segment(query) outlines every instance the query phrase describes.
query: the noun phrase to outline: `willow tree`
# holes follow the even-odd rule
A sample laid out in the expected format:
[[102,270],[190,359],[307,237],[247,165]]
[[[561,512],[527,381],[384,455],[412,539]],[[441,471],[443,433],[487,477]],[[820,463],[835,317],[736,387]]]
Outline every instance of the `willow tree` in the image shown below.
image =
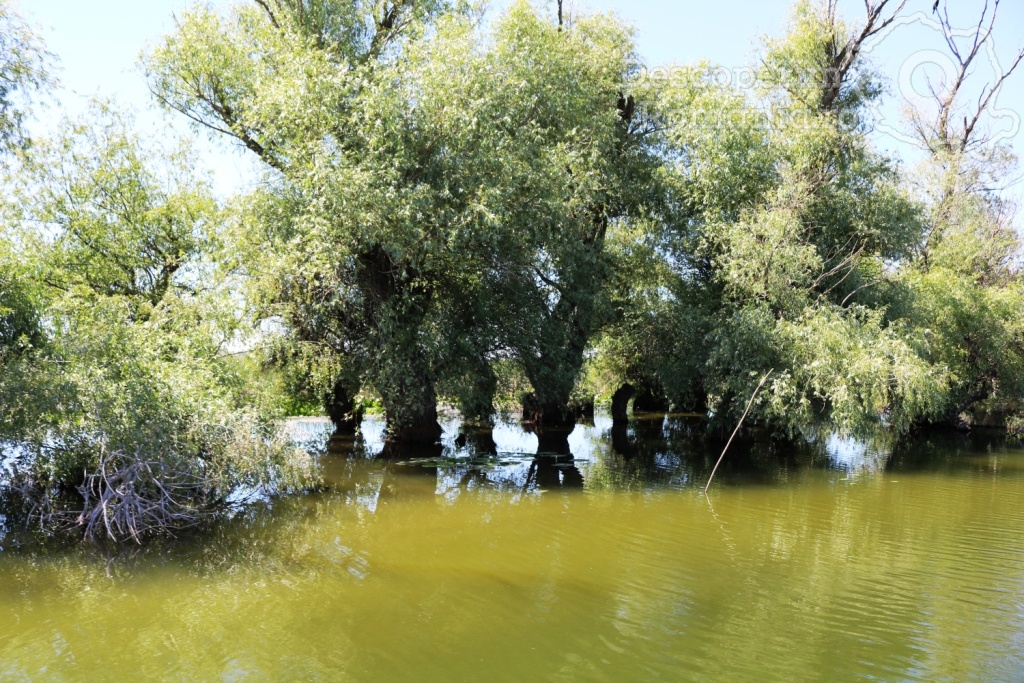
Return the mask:
[[213,266],[223,230],[223,215],[188,146],[142,139],[113,107],[96,106],[80,119],[63,123],[51,138],[36,139],[7,181],[13,192],[2,202],[3,229],[15,236],[0,258],[15,258],[39,324],[36,338],[22,334],[15,366],[0,373],[0,401],[6,436],[20,445],[12,454],[13,482],[26,511],[47,527],[80,530],[85,536],[127,540],[192,525],[227,507],[228,497],[240,490],[282,490],[303,480],[309,460],[281,439],[259,406],[246,404],[252,395],[226,357],[239,329],[231,293]]
[[860,25],[846,25],[835,11],[835,3],[797,2],[786,35],[764,42],[755,88],[740,92],[717,82],[712,65],[695,66],[661,87],[673,208],[662,232],[653,236],[656,253],[668,255],[654,295],[658,303],[655,331],[677,323],[683,344],[660,332],[661,343],[638,347],[651,354],[664,353],[666,363],[647,362],[677,402],[707,408],[729,423],[739,415],[761,377],[774,370],[752,414],[785,434],[822,422],[846,429],[869,428],[885,420],[901,429],[939,409],[946,386],[946,372],[925,358],[926,341],[912,330],[890,323],[883,312],[886,264],[909,256],[922,228],[920,207],[911,199],[894,164],[874,150],[869,141],[868,105],[883,92],[862,53],[864,41],[890,22],[903,5],[886,1],[866,3],[867,15]]
[[51,77],[47,68],[49,57],[39,39],[28,24],[14,11],[10,0],[0,0],[0,153],[23,147],[26,141],[24,124],[32,97],[51,83]]
[[[40,322],[38,289],[28,277],[30,269],[18,253],[9,217],[0,213],[0,436],[8,436],[25,422],[27,403],[24,399],[32,394],[32,379],[24,360],[45,342]],[[42,44],[22,18],[16,15],[9,0],[0,0],[0,169],[5,168],[27,144],[25,121],[29,114],[32,98],[47,89],[51,82],[47,69],[48,56]],[[7,194],[11,188],[5,184],[2,191]]]
[[506,242],[486,276],[492,292],[501,344],[520,363],[534,390],[523,411],[541,427],[566,427],[575,420],[568,403],[593,336],[608,319],[607,287],[615,271],[608,244],[610,235],[642,217],[653,202],[657,161],[651,141],[652,119],[634,84],[636,56],[630,31],[612,18],[599,15],[575,17],[570,27],[553,23],[522,2],[498,23],[486,73],[495,95],[492,113],[509,130],[497,131],[502,141],[500,162],[504,185],[492,207],[496,226]]
[[1015,227],[1017,208],[1005,190],[1017,175],[1018,161],[1010,143],[992,134],[992,107],[1001,89],[1007,86],[1024,59],[1024,49],[1019,49],[1013,59],[983,82],[980,63],[987,62],[1001,3],[995,2],[983,8],[967,35],[951,26],[948,2],[935,6],[944,37],[944,48],[954,68],[949,79],[934,83],[930,98],[911,105],[909,126],[926,157],[913,178],[926,212],[925,227],[908,261],[900,271],[892,308],[893,316],[910,321],[915,328],[929,330],[931,359],[952,369],[951,393],[942,418],[961,424],[971,421],[970,411],[983,402],[995,402],[998,413],[1024,397],[1024,279],[1020,276],[1024,245]]
[[204,10],[190,13],[148,61],[153,89],[162,102],[206,127],[235,138],[266,163],[268,187],[250,200],[242,252],[262,314],[283,320],[290,349],[335,368],[328,393],[336,411],[365,382],[381,393],[394,440],[435,441],[439,435],[436,407],[438,381],[459,397],[465,411],[487,416],[495,384],[490,362],[501,355],[514,356],[530,376],[544,422],[565,424],[567,405],[590,335],[600,321],[600,288],[607,274],[603,243],[610,225],[628,212],[626,183],[643,159],[633,98],[623,94],[633,52],[627,31],[606,18],[581,19],[562,32],[525,3],[516,4],[487,36],[465,11],[440,3],[282,2],[242,7],[226,18]]
[[[0,163],[6,162],[11,154],[24,147],[27,139],[24,125],[32,98],[47,88],[51,81],[46,66],[48,57],[42,44],[29,27],[13,10],[12,3],[7,0],[0,0]],[[27,287],[11,249],[10,235],[6,231],[0,235],[0,355],[14,352],[15,348],[31,342],[36,335],[36,317],[33,312]]]
[[290,343],[305,356],[333,358],[337,367],[324,390],[331,411],[342,422],[364,380],[381,392],[392,439],[433,442],[440,436],[436,408],[435,372],[426,320],[437,289],[436,274],[452,216],[466,199],[446,191],[444,125],[433,112],[420,109],[403,67],[410,50],[450,8],[448,3],[401,0],[386,3],[331,0],[273,0],[236,8],[224,17],[203,8],[184,15],[175,33],[151,55],[148,63],[153,91],[162,103],[209,129],[236,140],[262,160],[267,170],[267,189],[254,197],[243,242],[250,246],[245,265],[252,275],[260,315],[283,320]]

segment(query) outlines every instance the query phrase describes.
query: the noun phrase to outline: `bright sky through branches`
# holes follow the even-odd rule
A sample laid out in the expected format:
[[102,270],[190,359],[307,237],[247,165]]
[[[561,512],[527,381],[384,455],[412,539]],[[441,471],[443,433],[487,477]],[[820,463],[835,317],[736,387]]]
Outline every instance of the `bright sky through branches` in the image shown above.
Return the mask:
[[[39,28],[50,51],[57,55],[62,86],[55,105],[42,115],[39,127],[49,127],[61,114],[80,111],[88,97],[114,97],[121,105],[142,111],[153,104],[137,61],[139,53],[173,28],[174,16],[195,3],[191,0],[99,0],[91,3],[78,0],[21,0],[19,9]],[[649,0],[567,0],[569,14],[584,8],[613,12],[636,25],[639,46],[648,66],[706,60],[722,65],[739,80],[754,56],[760,35],[781,35],[790,3],[777,0],[720,0],[712,2]],[[928,22],[932,0],[909,0],[905,13],[911,18],[876,45],[869,55],[877,68],[888,78],[891,94],[878,114],[881,124],[875,140],[881,147],[912,160],[913,151],[895,135],[885,133],[899,128],[901,95],[910,88],[924,89],[921,64],[930,64],[930,75],[936,73],[937,52],[944,50],[942,38]],[[1024,2],[1002,2],[994,39],[994,61],[1006,65],[1024,40],[1019,30],[1024,24]],[[225,193],[244,185],[252,172],[248,157],[204,144],[217,188]],[[1024,120],[1024,68],[1007,81],[997,104],[1011,115],[992,125],[1013,134],[1014,120]],[[952,18],[956,27],[970,28],[984,4],[981,0],[959,0]],[[858,24],[864,11],[860,0],[842,0],[841,9],[849,22]],[[141,122],[158,133],[167,121],[155,112],[140,115]],[[977,67],[975,88],[990,82],[991,58]],[[1018,129],[1012,139],[1017,152],[1024,157],[1024,134]],[[500,11],[508,0],[492,2],[492,11]],[[227,7],[231,0],[212,0],[211,5]],[[182,121],[172,119],[174,128],[185,130]],[[1020,196],[1020,184],[1011,193]]]

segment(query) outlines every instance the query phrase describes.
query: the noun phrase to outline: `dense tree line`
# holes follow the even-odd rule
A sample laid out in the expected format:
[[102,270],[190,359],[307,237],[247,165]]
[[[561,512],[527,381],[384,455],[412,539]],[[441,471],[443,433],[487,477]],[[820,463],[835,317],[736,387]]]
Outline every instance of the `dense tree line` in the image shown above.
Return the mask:
[[[526,1],[485,22],[473,5],[452,0],[254,0],[221,13],[202,7],[189,11],[143,62],[154,98],[204,131],[242,146],[263,165],[259,188],[223,204],[212,195],[189,146],[163,148],[138,139],[130,120],[103,102],[47,139],[27,142],[22,121],[30,101],[18,95],[47,88],[46,52],[4,1],[0,7],[0,150],[7,173],[0,245],[0,435],[12,445],[10,486],[46,520],[86,526],[112,510],[121,515],[90,531],[119,537],[193,518],[241,490],[300,485],[307,462],[273,435],[272,419],[302,401],[316,403],[343,430],[356,430],[366,396],[379,396],[393,442],[434,443],[439,439],[438,404],[453,402],[466,420],[487,425],[512,386],[525,421],[541,434],[565,433],[597,394],[635,399],[638,408],[701,412],[714,424],[735,424],[764,375],[772,372],[747,419],[780,438],[824,428],[852,432],[969,422],[978,406],[1011,414],[1024,395],[1024,284],[1013,210],[997,184],[1016,163],[1009,145],[986,139],[984,112],[1020,58],[974,102],[963,86],[992,33],[999,4],[985,8],[972,46],[963,47],[939,13],[960,78],[935,90],[934,110],[913,111],[910,123],[927,157],[921,168],[906,169],[871,144],[871,107],[884,93],[863,46],[904,12],[904,3],[874,0],[856,23],[845,24],[832,2],[797,1],[786,34],[763,42],[753,90],[720,82],[711,63],[673,69],[665,79],[643,68],[629,27],[604,14],[569,16]],[[260,373],[280,378],[273,387],[251,381]]]

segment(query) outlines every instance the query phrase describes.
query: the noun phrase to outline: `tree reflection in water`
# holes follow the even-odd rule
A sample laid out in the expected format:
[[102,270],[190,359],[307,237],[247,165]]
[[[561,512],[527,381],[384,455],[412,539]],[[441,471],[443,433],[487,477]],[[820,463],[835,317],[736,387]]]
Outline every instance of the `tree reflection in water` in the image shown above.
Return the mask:
[[[376,512],[378,503],[404,496],[441,495],[453,500],[460,492],[487,491],[498,493],[533,494],[552,489],[583,489],[584,473],[578,466],[570,446],[571,429],[530,432],[509,421],[495,425],[461,424],[455,419],[445,423],[447,438],[436,445],[417,445],[386,442],[376,420],[372,418],[363,422],[363,429],[354,436],[333,434],[328,440],[321,462],[321,471],[326,489],[348,493],[356,503]],[[588,434],[601,432],[592,425],[583,427]]]
[[[398,445],[385,442],[383,421],[374,417],[365,419],[358,434],[330,436],[328,423],[302,422],[297,438],[310,444],[319,439],[324,490],[339,493],[362,508],[375,512],[378,502],[400,496],[440,496],[452,503],[462,494],[524,496],[552,490],[686,488],[704,484],[722,444],[715,441],[699,418],[652,413],[636,413],[625,423],[614,421],[604,414],[578,424],[572,429],[525,430],[517,421],[499,420],[492,425],[464,424],[454,417],[443,422],[446,436],[433,446]],[[750,438],[735,441],[718,475],[722,486],[787,483],[799,472],[814,468],[853,471],[911,469],[917,460],[933,463],[928,443],[896,448],[884,442],[858,441],[856,450],[835,437],[787,442]],[[947,453],[958,451],[944,442],[932,448]]]

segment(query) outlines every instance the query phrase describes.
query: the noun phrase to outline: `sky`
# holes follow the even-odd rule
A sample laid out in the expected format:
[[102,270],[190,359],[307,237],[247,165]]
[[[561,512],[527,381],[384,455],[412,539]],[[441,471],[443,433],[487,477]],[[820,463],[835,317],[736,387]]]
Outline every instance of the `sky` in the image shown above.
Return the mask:
[[[174,28],[174,18],[196,2],[189,0],[14,0],[19,12],[32,22],[58,61],[57,73],[62,85],[33,128],[42,134],[64,115],[75,116],[91,97],[114,98],[122,108],[137,110],[140,128],[154,135],[166,134],[168,127],[181,135],[189,130],[182,120],[156,111],[138,63],[140,53]],[[672,63],[686,64],[705,59],[723,66],[734,78],[742,78],[744,67],[753,61],[761,35],[780,35],[785,29],[790,0],[567,0],[571,12],[591,10],[612,12],[635,26],[639,50],[649,68]],[[900,115],[902,99],[924,89],[922,74],[936,75],[949,67],[942,38],[931,21],[931,0],[907,0],[906,20],[870,47],[867,54],[890,84],[888,102],[875,113],[877,124],[874,136],[879,148],[912,162],[916,155],[901,133]],[[991,52],[979,60],[974,80],[976,88],[991,81],[998,64],[1007,65],[1024,41],[1024,1],[1003,0]],[[225,145],[203,142],[200,146],[214,176],[215,187],[224,194],[243,188],[254,178],[252,161],[245,153]],[[988,121],[991,131],[1011,141],[1024,158],[1024,64],[1003,89],[996,103],[1000,115]],[[985,0],[955,0],[954,26],[971,27]],[[851,24],[861,22],[864,10],[863,0],[840,0],[841,12]],[[492,0],[493,12],[498,12],[509,0]],[[209,0],[214,7],[226,8],[232,0]],[[1020,182],[1011,190],[1016,196],[1020,191]]]

